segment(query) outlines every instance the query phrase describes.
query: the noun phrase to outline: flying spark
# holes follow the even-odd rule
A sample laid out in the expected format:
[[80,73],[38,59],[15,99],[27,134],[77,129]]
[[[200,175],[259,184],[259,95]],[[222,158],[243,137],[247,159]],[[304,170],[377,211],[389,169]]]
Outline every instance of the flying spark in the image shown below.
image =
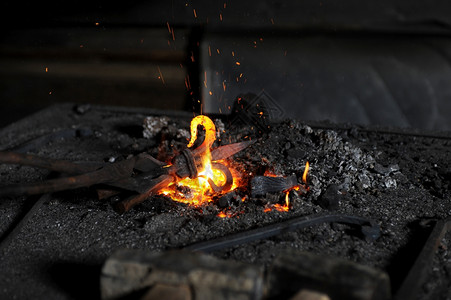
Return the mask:
[[159,66],[157,66],[159,74],[158,79],[161,79],[163,84],[165,84],[164,78],[162,74],[161,70]]

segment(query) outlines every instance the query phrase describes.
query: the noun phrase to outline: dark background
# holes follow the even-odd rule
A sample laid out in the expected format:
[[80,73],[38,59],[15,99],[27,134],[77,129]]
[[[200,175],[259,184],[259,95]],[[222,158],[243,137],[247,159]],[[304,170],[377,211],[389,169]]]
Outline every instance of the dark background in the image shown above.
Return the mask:
[[364,4],[360,1],[262,1],[258,2],[230,1],[174,1],[131,1],[118,3],[107,1],[66,1],[57,3],[46,1],[7,1],[0,4],[1,18],[0,71],[1,127],[53,103],[69,102],[144,107],[158,109],[218,113],[227,113],[234,100],[241,94],[265,94],[269,102],[281,108],[280,116],[308,120],[328,120],[336,122],[441,130],[451,130],[451,81],[451,45],[450,41],[451,5],[446,1],[372,1]]

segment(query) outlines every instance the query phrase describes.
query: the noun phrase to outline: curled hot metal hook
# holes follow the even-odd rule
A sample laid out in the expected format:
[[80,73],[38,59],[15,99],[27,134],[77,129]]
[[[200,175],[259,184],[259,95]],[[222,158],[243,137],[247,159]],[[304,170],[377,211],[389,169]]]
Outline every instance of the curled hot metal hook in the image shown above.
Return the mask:
[[225,177],[225,183],[221,186],[217,186],[211,178],[207,179],[211,187],[216,193],[225,192],[229,191],[232,188],[233,184],[233,176],[230,171],[229,168],[224,165],[220,163],[214,162],[213,161],[211,165],[213,170],[218,170],[222,172]]
[[207,147],[205,148],[210,149],[213,143],[216,139],[216,128],[214,123],[211,119],[204,115],[199,115],[194,118],[191,122],[190,127],[190,131],[191,137],[187,147],[192,147],[198,136],[197,131],[198,125],[202,125],[205,129],[205,138],[201,145],[197,148]]

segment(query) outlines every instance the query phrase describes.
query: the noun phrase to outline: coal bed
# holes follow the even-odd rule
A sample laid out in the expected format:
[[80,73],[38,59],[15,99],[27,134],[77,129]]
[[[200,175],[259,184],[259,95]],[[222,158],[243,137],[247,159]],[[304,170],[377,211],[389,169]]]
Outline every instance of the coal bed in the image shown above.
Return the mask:
[[[386,272],[389,276],[392,296],[401,290],[404,282],[438,222],[451,216],[451,134],[387,128],[377,128],[286,120],[278,122],[257,119],[250,123],[235,115],[210,117],[216,124],[217,138],[212,148],[244,141],[253,141],[249,146],[226,160],[237,172],[240,184],[234,191],[213,197],[208,203],[196,206],[176,201],[165,195],[156,193],[124,214],[117,213],[113,207],[126,196],[121,194],[100,200],[94,188],[81,188],[38,196],[3,196],[0,200],[0,298],[30,298],[63,299],[100,297],[99,281],[102,265],[118,249],[143,249],[150,252],[164,252],[175,249],[195,249],[199,243],[248,232],[248,236],[238,242],[212,248],[209,254],[221,260],[239,262],[270,269],[276,258],[285,253],[310,253],[332,259],[341,259]],[[166,163],[186,148],[190,135],[191,114],[110,107],[65,104],[51,107],[0,130],[0,150],[34,154],[43,157],[93,163],[115,163],[144,152]],[[424,278],[416,294],[419,299],[445,299],[451,297],[451,257],[448,250],[451,245],[451,237],[449,233],[438,236],[438,247],[421,273]],[[0,164],[1,185],[28,184],[60,176],[44,169],[10,164]],[[324,222],[314,222],[262,238],[253,238],[252,231],[304,218],[320,218],[325,216]],[[285,178],[299,189],[274,188],[271,184],[262,193],[253,193],[253,181],[256,177]],[[371,226],[347,222],[347,218],[371,220]],[[307,161],[310,166],[305,182],[302,178]],[[275,297],[280,295],[273,291],[266,294]],[[286,211],[276,209],[276,205],[286,207]]]

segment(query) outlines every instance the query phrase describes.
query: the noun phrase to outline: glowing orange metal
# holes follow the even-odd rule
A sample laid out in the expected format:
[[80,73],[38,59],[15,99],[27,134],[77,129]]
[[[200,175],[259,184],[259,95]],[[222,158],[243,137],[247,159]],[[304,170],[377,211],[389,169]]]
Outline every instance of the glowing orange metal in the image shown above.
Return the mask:
[[190,129],[191,138],[188,144],[188,147],[191,147],[193,145],[197,138],[197,129],[199,125],[201,125],[205,128],[205,132],[206,132],[204,141],[202,145],[204,145],[205,144],[211,146],[207,148],[210,148],[216,138],[216,129],[215,125],[211,119],[204,115],[199,115],[194,118],[191,122]]

